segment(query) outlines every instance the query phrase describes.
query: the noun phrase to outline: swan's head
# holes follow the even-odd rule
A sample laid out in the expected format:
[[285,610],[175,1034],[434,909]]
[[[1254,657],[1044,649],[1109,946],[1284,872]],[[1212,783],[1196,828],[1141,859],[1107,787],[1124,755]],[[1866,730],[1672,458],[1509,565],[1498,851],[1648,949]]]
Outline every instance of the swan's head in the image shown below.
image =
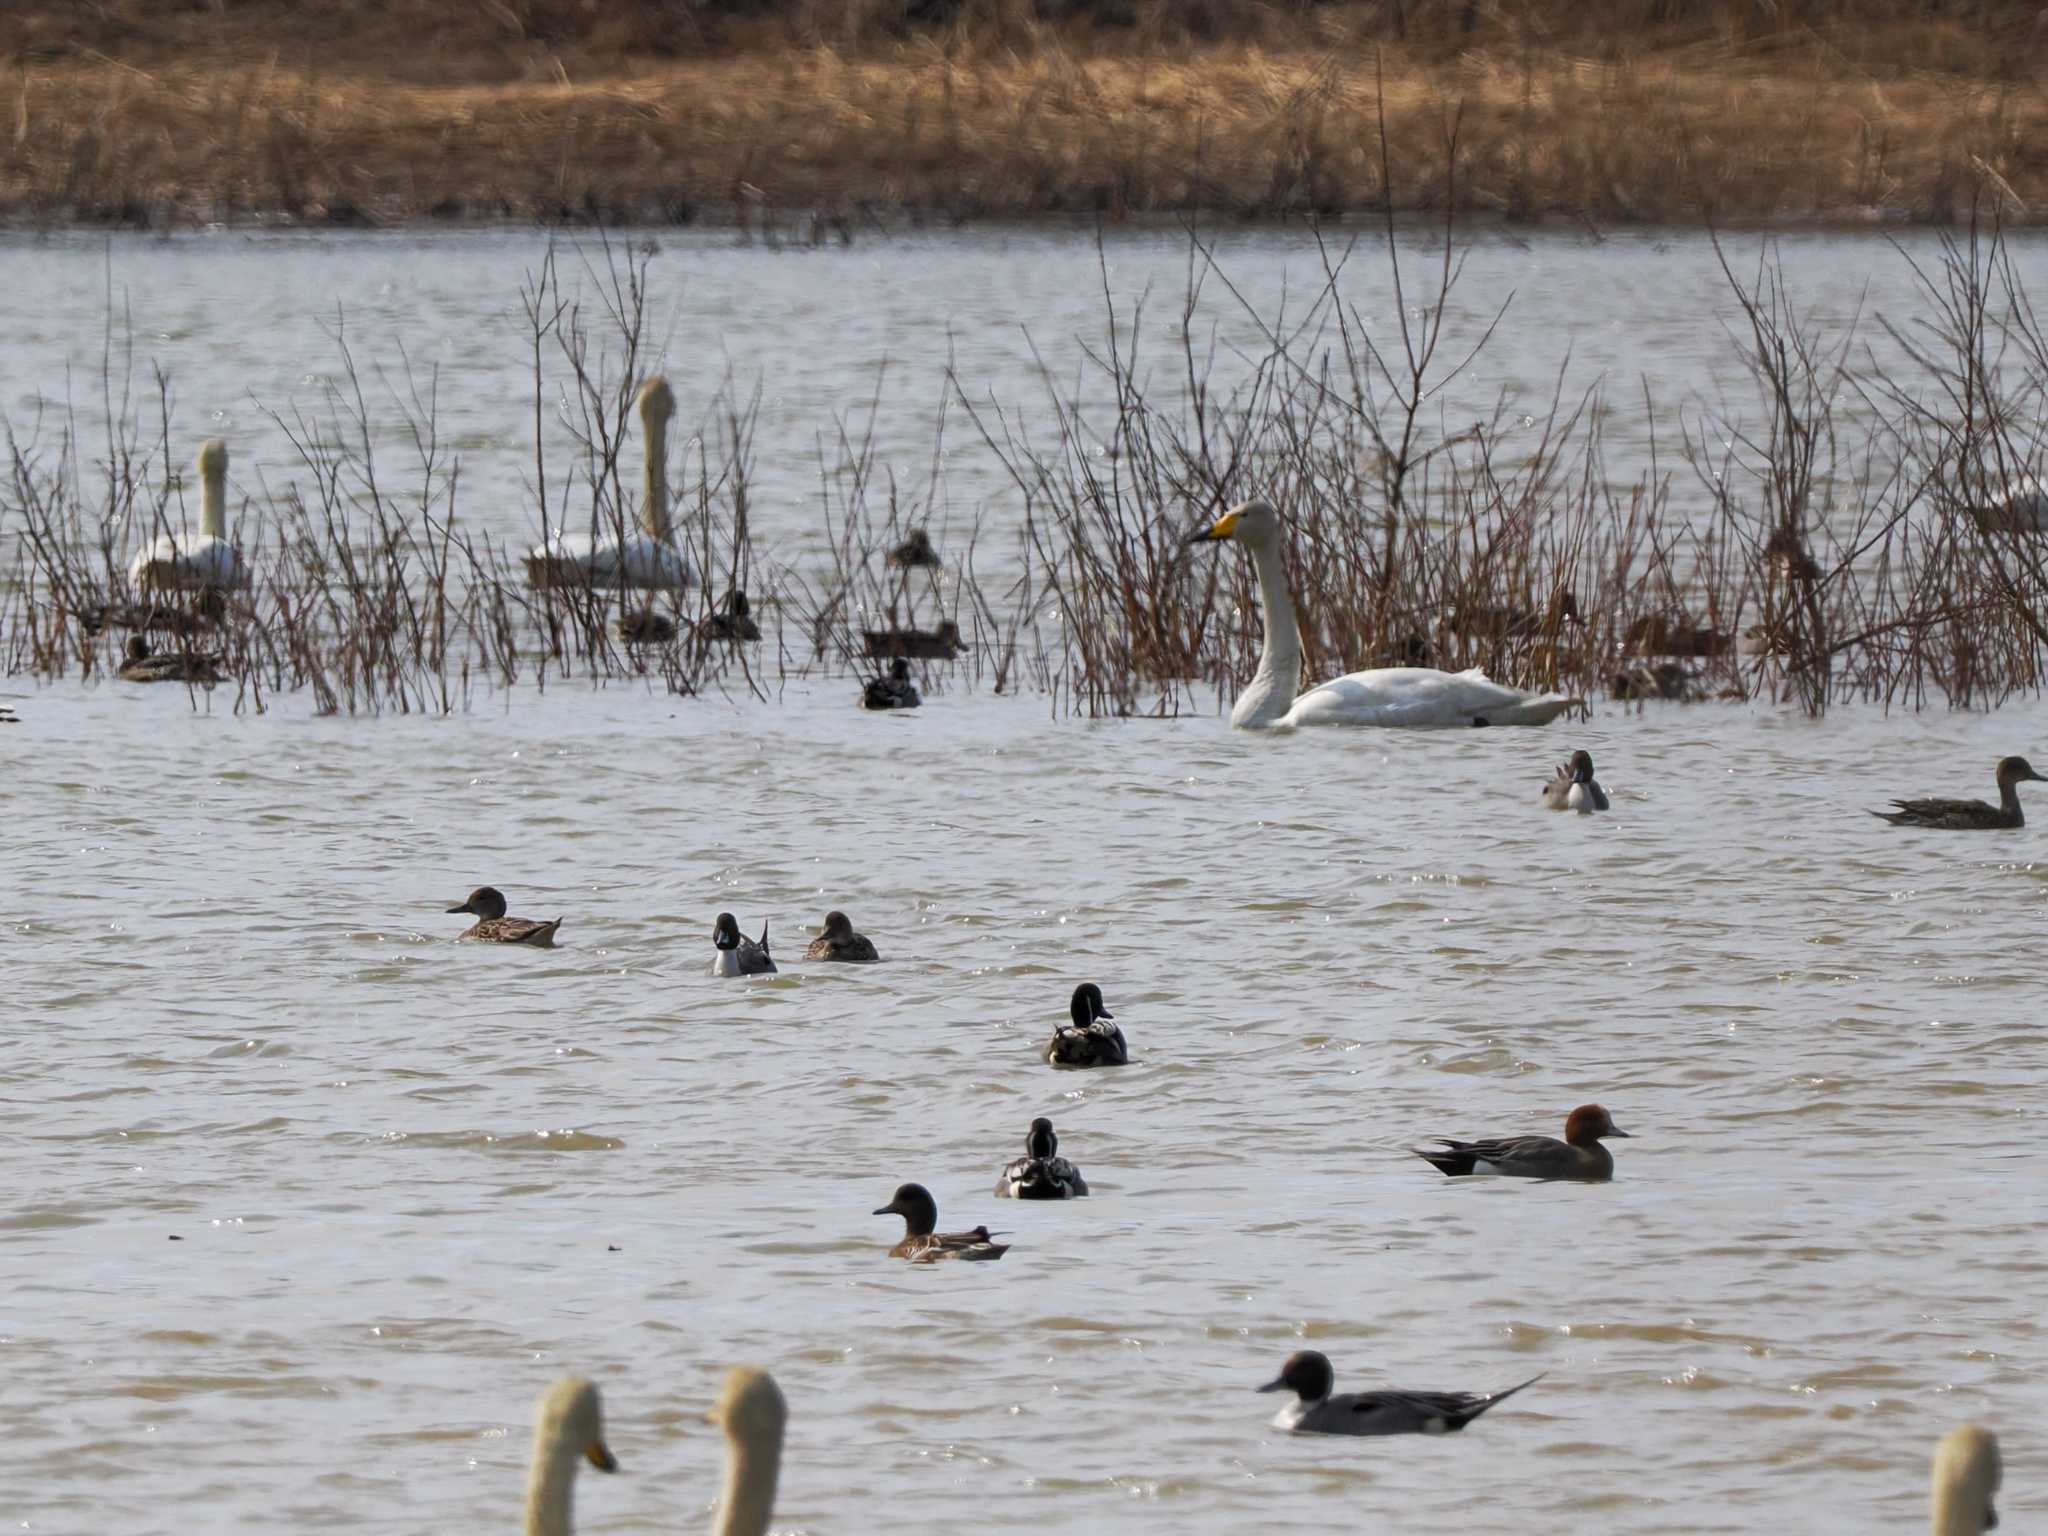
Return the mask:
[[1573,752],[1569,760],[1569,777],[1572,782],[1580,784],[1592,784],[1595,773],[1593,760],[1589,752],[1582,749]]
[[872,1214],[896,1214],[905,1218],[908,1235],[921,1236],[935,1232],[937,1223],[937,1208],[935,1199],[925,1187],[919,1184],[907,1183],[897,1189],[889,1204],[875,1210]]
[[1250,500],[1230,508],[1208,527],[1192,535],[1184,541],[1187,545],[1232,540],[1256,547],[1277,542],[1281,531],[1280,517],[1269,504],[1261,500]]
[[714,940],[716,948],[723,950],[737,949],[742,941],[735,916],[729,912],[722,912],[716,916],[714,927]]
[[1057,1139],[1051,1120],[1039,1116],[1032,1121],[1027,1139],[1027,1154],[1033,1158],[1048,1159],[1056,1155]]
[[706,1418],[721,1427],[729,1439],[753,1447],[768,1445],[780,1447],[787,1419],[786,1401],[771,1375],[762,1369],[742,1366],[733,1368],[727,1375],[717,1403]]
[[598,1386],[586,1379],[570,1376],[555,1383],[540,1398],[535,1419],[535,1443],[538,1451],[551,1449],[570,1460],[580,1455],[600,1471],[609,1473],[617,1471],[617,1462],[605,1442],[601,1400]]
[[481,887],[472,891],[464,902],[450,906],[446,910],[451,913],[469,913],[483,919],[501,919],[507,914],[507,899],[494,887]]
[[228,450],[224,441],[214,437],[203,442],[199,448],[196,463],[202,477],[225,475],[228,465]]
[[1996,777],[2001,789],[2025,780],[2043,780],[2044,776],[2033,770],[2027,760],[2020,756],[2007,756],[1997,764]]
[[1295,1353],[1287,1359],[1279,1376],[1258,1389],[1261,1393],[1286,1389],[1294,1391],[1305,1402],[1317,1402],[1329,1396],[1334,1383],[1334,1373],[1328,1358],[1318,1351],[1309,1350]]
[[1096,983],[1083,983],[1075,989],[1070,1002],[1070,1013],[1075,1025],[1084,1028],[1098,1019],[1113,1020],[1114,1016],[1107,1010],[1101,989]]
[[1964,1425],[1949,1432],[1938,1443],[1934,1458],[1932,1484],[1932,1526],[1935,1536],[1977,1536],[1998,1526],[1994,1500],[2002,1479],[1997,1437],[1977,1425]]
[[671,420],[675,412],[675,397],[665,379],[655,375],[643,382],[636,394],[635,404],[642,421],[651,431],[657,431]]
[[826,914],[823,926],[823,937],[838,940],[850,938],[853,934],[853,927],[850,920],[843,911],[833,910]]
[[1608,1111],[1598,1104],[1577,1106],[1567,1117],[1565,1140],[1575,1146],[1588,1146],[1604,1138],[1629,1138],[1631,1134],[1616,1127]]

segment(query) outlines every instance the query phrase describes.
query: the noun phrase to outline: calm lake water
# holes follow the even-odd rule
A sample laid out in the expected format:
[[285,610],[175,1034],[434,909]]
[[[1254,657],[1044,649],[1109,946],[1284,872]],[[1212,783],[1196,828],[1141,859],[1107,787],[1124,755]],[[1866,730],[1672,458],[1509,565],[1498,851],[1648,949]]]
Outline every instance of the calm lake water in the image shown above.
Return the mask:
[[[2048,1205],[2035,1164],[2048,1116],[2048,1031],[2039,1018],[2045,834],[1909,834],[1863,814],[1895,794],[1987,794],[1997,755],[2048,751],[2032,701],[1987,716],[1838,709],[1819,725],[1760,706],[1666,707],[1529,732],[1232,734],[1219,718],[1097,724],[1052,719],[1045,700],[949,691],[909,717],[864,715],[849,683],[800,683],[773,705],[614,688],[510,691],[451,719],[318,720],[303,697],[252,718],[194,710],[182,689],[0,687],[24,723],[0,728],[0,962],[15,1002],[0,1025],[0,1134],[14,1191],[0,1212],[0,1525],[35,1532],[516,1529],[533,1396],[571,1369],[600,1379],[623,1476],[583,1481],[583,1530],[699,1529],[716,1486],[721,1441],[700,1419],[730,1363],[770,1366],[792,1403],[777,1531],[1141,1531],[1924,1530],[1927,1458],[1941,1431],[1974,1418],[2003,1436],[2008,1529],[2048,1516]],[[148,357],[174,372],[174,437],[230,436],[244,489],[290,479],[277,412],[333,370],[319,318],[343,303],[362,361],[434,363],[473,511],[521,530],[532,419],[512,298],[540,237],[500,234],[0,244],[16,330],[5,408],[20,433],[43,397],[92,403],[109,270]],[[762,385],[760,534],[793,564],[815,538],[816,441],[893,360],[876,440],[907,475],[928,462],[944,352],[996,399],[1031,401],[1029,333],[1064,380],[1099,321],[1100,272],[1083,237],[981,233],[779,254],[663,235],[653,270],[685,419],[731,366]],[[1517,292],[1509,350],[1468,388],[1543,391],[1559,366],[1614,379],[1612,440],[1647,443],[1637,376],[1673,398],[1735,388],[1711,252],[1677,238],[1479,244],[1465,278],[1474,314]],[[1341,1387],[1531,1388],[1456,1438],[1365,1441],[1279,1436],[1259,1386],[1300,1346],[1329,1353]],[[1430,1135],[1546,1131],[1591,1099],[1631,1131],[1608,1187],[1445,1180],[1404,1149]],[[912,1178],[938,1195],[943,1225],[1008,1228],[1017,1245],[999,1265],[908,1268],[883,1256],[900,1224],[867,1213]],[[1817,307],[1908,303],[1900,255],[1875,237],[1783,241]],[[1054,1074],[1036,1055],[1078,980],[1100,982],[1138,1061],[1116,1073]],[[1059,1207],[996,1202],[990,1188],[1036,1114],[1050,1115],[1095,1194]],[[567,918],[555,953],[456,945],[447,905],[489,880],[526,916]],[[1233,277],[1270,306],[1316,270],[1299,236],[1229,236]],[[786,971],[766,982],[713,982],[709,929],[721,909],[771,928]],[[1615,814],[1583,820],[1538,812],[1537,785],[1574,744],[1595,752]],[[1174,319],[1185,250],[1173,237],[1118,236],[1106,253],[1120,295],[1157,282]],[[839,970],[794,960],[829,906],[848,909],[887,963]],[[957,506],[999,508],[995,470],[960,437],[945,473]]]

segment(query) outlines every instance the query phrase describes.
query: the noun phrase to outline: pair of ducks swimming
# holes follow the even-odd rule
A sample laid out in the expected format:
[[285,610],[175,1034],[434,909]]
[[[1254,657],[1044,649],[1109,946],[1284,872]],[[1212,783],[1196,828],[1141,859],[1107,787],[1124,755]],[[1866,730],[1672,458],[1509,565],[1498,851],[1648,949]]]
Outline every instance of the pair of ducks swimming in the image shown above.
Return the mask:
[[[725,1476],[713,1536],[766,1536],[771,1522],[787,1417],[786,1401],[770,1374],[762,1370],[742,1366],[729,1372],[718,1401],[705,1418],[720,1426],[728,1440]],[[573,1376],[554,1383],[538,1401],[527,1492],[525,1530],[528,1536],[573,1536],[573,1495],[576,1473],[584,1461],[604,1473],[618,1472],[619,1464],[606,1443],[601,1395],[595,1383]]]
[[[474,889],[463,902],[449,906],[447,912],[472,914],[477,920],[458,939],[552,948],[563,918],[543,921],[508,916],[508,901],[498,889],[486,886]],[[717,956],[712,965],[713,976],[772,974],[778,970],[769,952],[766,925],[758,942],[742,936],[731,913],[720,913],[715,921],[714,940]],[[855,931],[845,913],[835,910],[826,915],[821,935],[806,948],[805,959],[859,963],[875,962],[880,958],[870,940]]]

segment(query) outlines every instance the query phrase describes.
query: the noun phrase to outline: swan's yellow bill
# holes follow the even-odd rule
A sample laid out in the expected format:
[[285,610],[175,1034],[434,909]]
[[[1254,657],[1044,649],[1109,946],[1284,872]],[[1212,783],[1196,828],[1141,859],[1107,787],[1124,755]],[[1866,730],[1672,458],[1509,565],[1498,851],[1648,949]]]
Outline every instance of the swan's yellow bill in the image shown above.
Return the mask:
[[1241,515],[1240,509],[1233,508],[1225,513],[1212,525],[1206,530],[1192,537],[1188,543],[1226,540],[1232,536]]

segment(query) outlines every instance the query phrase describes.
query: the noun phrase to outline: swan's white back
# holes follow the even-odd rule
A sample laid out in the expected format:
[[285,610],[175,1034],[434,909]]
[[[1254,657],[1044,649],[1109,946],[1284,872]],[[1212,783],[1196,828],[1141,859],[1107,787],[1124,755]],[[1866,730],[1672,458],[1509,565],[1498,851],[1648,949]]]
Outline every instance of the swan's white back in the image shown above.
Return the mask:
[[228,461],[227,448],[221,439],[210,439],[202,444],[196,460],[201,480],[201,520],[198,528],[186,527],[161,533],[138,553],[129,566],[130,581],[135,587],[163,591],[191,591],[238,586],[243,578],[242,562],[225,535],[225,478]]
[[688,563],[674,547],[669,523],[666,469],[666,432],[674,410],[674,397],[666,381],[658,377],[645,380],[635,398],[642,429],[645,457],[638,532],[615,537],[608,533],[557,531],[531,550],[527,558],[529,578],[535,586],[566,585],[609,589],[678,590],[689,586],[693,577]]

